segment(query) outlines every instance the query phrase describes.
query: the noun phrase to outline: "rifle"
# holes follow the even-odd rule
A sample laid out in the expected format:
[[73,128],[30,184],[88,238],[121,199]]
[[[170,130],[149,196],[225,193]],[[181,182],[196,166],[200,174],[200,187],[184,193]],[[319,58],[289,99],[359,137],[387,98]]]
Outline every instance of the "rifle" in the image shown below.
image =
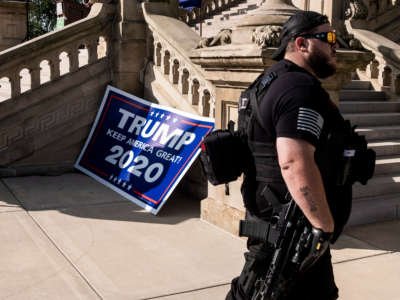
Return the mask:
[[[255,288],[251,300],[280,300],[291,289],[296,279],[317,261],[327,248],[330,240],[322,230],[312,227],[302,212],[292,198],[279,215],[278,221],[274,224],[268,225],[268,228],[264,226],[255,226],[254,222],[242,221],[240,225],[240,235],[250,237],[257,238],[265,242],[273,243],[274,247],[273,254],[265,275],[257,280],[255,284]],[[274,229],[277,234],[274,235]]]

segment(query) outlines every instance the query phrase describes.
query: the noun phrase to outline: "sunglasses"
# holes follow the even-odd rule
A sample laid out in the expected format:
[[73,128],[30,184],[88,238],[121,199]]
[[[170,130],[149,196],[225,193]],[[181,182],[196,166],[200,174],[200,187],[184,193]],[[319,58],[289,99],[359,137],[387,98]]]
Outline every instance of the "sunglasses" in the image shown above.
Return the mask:
[[336,43],[336,33],[334,32],[319,32],[321,33],[309,34],[302,34],[298,35],[298,36],[306,38],[315,38],[327,43],[328,43],[331,45],[335,45]]

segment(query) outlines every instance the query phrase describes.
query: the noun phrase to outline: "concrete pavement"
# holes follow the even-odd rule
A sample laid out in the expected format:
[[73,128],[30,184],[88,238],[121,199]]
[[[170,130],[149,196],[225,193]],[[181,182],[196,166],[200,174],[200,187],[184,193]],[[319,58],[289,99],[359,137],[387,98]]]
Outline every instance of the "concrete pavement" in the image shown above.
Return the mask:
[[[0,184],[0,299],[157,299],[168,300],[193,299],[197,300],[224,299],[231,279],[239,274],[244,260],[245,241],[199,219],[200,203],[176,193],[170,198],[157,216],[153,216],[85,175],[74,173],[51,177],[34,177],[2,178]],[[400,220],[349,228],[333,248],[333,260],[337,284],[340,289],[340,300],[400,300]]]

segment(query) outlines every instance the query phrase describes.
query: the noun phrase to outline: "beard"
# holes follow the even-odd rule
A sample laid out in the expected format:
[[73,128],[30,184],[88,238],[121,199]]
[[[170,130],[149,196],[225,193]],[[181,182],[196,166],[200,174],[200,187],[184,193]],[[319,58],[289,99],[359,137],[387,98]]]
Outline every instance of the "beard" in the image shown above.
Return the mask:
[[310,56],[308,61],[309,65],[314,72],[317,76],[318,77],[322,79],[326,78],[332,75],[336,72],[336,64],[330,63],[329,62],[329,58],[327,54],[322,51],[318,49],[315,49],[313,54],[311,55]]

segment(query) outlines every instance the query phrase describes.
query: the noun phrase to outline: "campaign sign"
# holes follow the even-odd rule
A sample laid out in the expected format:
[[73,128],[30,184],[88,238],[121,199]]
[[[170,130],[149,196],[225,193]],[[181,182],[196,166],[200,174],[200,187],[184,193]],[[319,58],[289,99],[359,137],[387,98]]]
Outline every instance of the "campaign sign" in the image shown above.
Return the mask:
[[189,114],[169,107],[164,107],[144,100],[112,87],[108,86],[100,108],[89,136],[76,162],[75,167],[123,196],[156,215],[185,173],[201,151],[200,147],[203,137],[214,129],[214,119]]

